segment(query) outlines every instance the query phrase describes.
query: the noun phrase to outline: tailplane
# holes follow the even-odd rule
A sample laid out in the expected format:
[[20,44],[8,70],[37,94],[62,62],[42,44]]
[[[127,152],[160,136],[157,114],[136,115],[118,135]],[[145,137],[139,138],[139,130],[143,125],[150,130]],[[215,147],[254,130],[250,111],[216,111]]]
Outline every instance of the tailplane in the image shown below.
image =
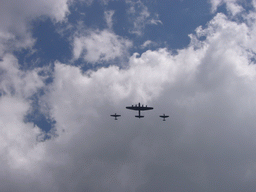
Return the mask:
[[143,118],[145,116],[138,115],[134,116],[138,118]]

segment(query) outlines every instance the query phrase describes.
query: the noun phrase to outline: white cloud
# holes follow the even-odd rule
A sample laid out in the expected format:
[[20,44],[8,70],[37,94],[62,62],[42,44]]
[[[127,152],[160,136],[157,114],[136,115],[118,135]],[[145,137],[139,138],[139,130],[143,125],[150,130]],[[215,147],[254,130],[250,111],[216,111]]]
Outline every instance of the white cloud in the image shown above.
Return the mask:
[[37,69],[30,71],[25,72],[25,71],[20,70],[19,67],[17,59],[12,55],[8,54],[3,57],[3,61],[0,61],[1,80],[0,83],[0,91],[2,95],[12,96],[13,95],[17,96],[21,98],[26,98],[26,99],[30,97],[38,91],[36,90],[44,86],[43,80],[38,74],[38,72],[42,71],[42,69]]
[[[1,191],[7,191],[11,190],[18,191],[43,191],[51,185],[44,188],[45,182],[52,182],[44,176],[40,162],[44,161],[45,157],[45,152],[44,143],[38,143],[37,138],[38,135],[43,134],[39,128],[28,122],[24,122],[24,118],[31,108],[31,102],[30,97],[37,92],[37,90],[44,86],[43,79],[37,74],[42,70],[36,69],[29,71],[21,71],[16,58],[10,54],[6,54],[0,62],[0,70],[1,74],[0,83],[0,91],[1,95],[0,100],[0,142],[0,154],[1,162],[0,185]],[[35,177],[39,178],[41,179],[35,179]]]
[[215,12],[220,5],[223,4],[223,0],[210,0],[210,2],[212,6],[212,12]]
[[0,92],[1,95],[0,100],[0,124],[1,128],[0,133],[0,156],[1,160],[0,173],[0,191],[36,191],[55,190],[51,186],[52,181],[47,177],[47,173],[41,166],[42,161],[45,162],[45,152],[44,143],[38,143],[37,136],[43,134],[39,128],[32,123],[24,121],[26,114],[31,110],[32,104],[31,97],[38,92],[38,90],[44,87],[44,78],[38,74],[44,69],[38,69],[23,71],[21,70],[17,59],[11,54],[7,54],[17,49],[31,47],[34,43],[33,37],[32,39],[30,22],[39,17],[44,16],[48,17],[57,22],[63,21],[68,11],[67,1],[57,0],[59,1],[21,1],[12,0],[8,1],[1,1],[0,12]]
[[229,13],[233,16],[234,16],[240,13],[245,9],[240,5],[238,3],[242,1],[240,0],[211,0],[210,3],[211,1],[212,8],[212,12],[216,12],[217,8],[223,4],[225,3],[226,4],[226,8]]
[[129,40],[119,36],[108,30],[98,31],[100,30],[93,30],[91,31],[87,31],[85,35],[79,35],[74,38],[74,44],[73,49],[74,59],[82,58],[86,61],[92,63],[100,62],[105,61],[110,61],[124,56],[127,55],[128,51],[132,45],[132,42]]
[[148,48],[151,46],[155,46],[156,48],[157,44],[157,43],[150,40],[145,41],[140,47],[143,49]]
[[113,10],[109,10],[111,11],[106,11],[104,12],[105,18],[107,24],[109,29],[112,29],[113,23],[112,16],[113,18],[114,12]]
[[[46,98],[52,107],[52,114],[57,122],[56,127],[60,136],[57,140],[58,144],[48,152],[54,154],[60,147],[68,153],[70,158],[69,163],[74,167],[66,170],[64,164],[61,169],[52,170],[58,179],[57,185],[61,185],[61,180],[67,180],[76,169],[75,181],[64,186],[77,191],[84,189],[96,191],[158,191],[171,190],[175,186],[176,191],[186,191],[188,186],[193,191],[213,190],[211,183],[214,180],[219,183],[217,187],[218,191],[227,191],[229,182],[237,184],[228,188],[234,191],[242,189],[248,191],[256,177],[255,165],[256,159],[254,152],[256,145],[254,137],[256,133],[254,126],[256,122],[254,117],[256,104],[254,97],[256,90],[255,86],[256,72],[255,65],[250,65],[249,39],[254,39],[253,30],[246,25],[230,21],[222,14],[218,14],[208,25],[205,29],[197,28],[197,36],[206,36],[206,41],[200,42],[194,35],[189,47],[181,50],[175,55],[165,49],[160,49],[156,51],[147,51],[140,56],[135,53],[130,59],[128,69],[120,69],[115,66],[100,69],[83,74],[77,67],[56,63],[55,72],[55,80]],[[134,119],[135,112],[125,110],[126,105],[134,104],[138,101],[155,107],[154,111],[144,112],[145,119]],[[117,121],[113,121],[109,115],[115,112],[121,113],[122,117]],[[163,113],[170,115],[169,119],[163,123],[158,116]],[[185,185],[177,185],[175,178]],[[52,156],[60,159],[61,153]],[[67,175],[60,175],[65,169]]]
[[133,24],[133,26],[130,31],[130,33],[133,33],[139,35],[139,36],[143,34],[144,29],[146,26],[147,25],[155,25],[162,24],[161,20],[159,20],[159,15],[157,14],[153,15],[153,14],[149,12],[148,7],[141,1],[140,0],[136,1],[130,0],[126,0],[126,3],[130,5],[130,7],[127,12],[127,13],[129,16],[129,18]]
[[30,0],[11,0],[7,1],[1,1],[0,12],[0,55],[7,51],[11,51],[16,48],[20,48],[24,47],[25,48],[33,46],[34,40],[30,32],[30,28],[29,23],[35,19],[42,16],[50,17],[53,21],[59,22],[64,21],[65,17],[69,12],[68,7],[68,0],[40,0],[36,1]]
[[[147,191],[249,191],[255,190],[256,168],[255,116],[256,108],[255,93],[256,67],[252,59],[255,51],[255,22],[251,20],[249,25],[232,21],[222,14],[217,14],[206,28],[198,27],[195,35],[190,35],[192,41],[188,47],[180,50],[175,54],[165,48],[154,51],[149,50],[140,55],[135,53],[130,58],[128,67],[124,69],[113,66],[83,73],[79,67],[67,65],[55,62],[54,81],[48,88],[48,92],[42,99],[51,107],[50,114],[56,121],[56,130],[59,136],[43,143],[36,143],[36,135],[40,132],[31,124],[22,121],[30,106],[28,98],[44,85],[36,70],[25,72],[19,70],[17,60],[11,55],[6,55],[0,63],[1,69],[4,73],[0,86],[6,95],[0,98],[1,147],[0,186],[1,191]],[[83,49],[92,49],[95,43],[104,48],[107,41],[113,48],[112,41],[102,40],[106,36],[115,42],[117,36],[106,30],[77,37],[81,45],[77,45],[76,57],[82,55]],[[126,110],[125,106],[137,103],[141,102],[155,108],[151,111],[143,112],[145,119],[135,119],[135,112]],[[86,60],[97,61],[102,57],[106,60],[114,58],[120,53],[115,52],[112,57],[99,55],[109,52],[104,49],[90,51],[92,57],[84,55]],[[109,115],[116,112],[121,113],[122,117],[115,122]],[[163,113],[170,115],[165,123],[158,116]],[[199,40],[201,36],[207,37],[203,42]],[[92,45],[87,48],[84,42]],[[251,19],[251,13],[245,18]],[[119,47],[119,43],[113,43]]]
[[[30,146],[26,146],[33,141],[36,145],[36,134],[39,134],[39,129],[35,127],[30,123],[24,123],[24,117],[30,108],[30,97],[35,94],[38,90],[44,86],[43,78],[37,74],[42,70],[38,69],[31,70],[26,72],[19,70],[18,62],[16,58],[10,54],[6,54],[0,63],[1,79],[0,78],[1,108],[0,110],[1,114],[1,127],[2,133],[1,135],[3,143],[2,147],[16,147],[22,147],[22,150],[17,151],[27,150]],[[16,148],[15,151],[11,148],[11,152],[15,152],[16,155]],[[19,159],[17,157],[13,159],[18,161]],[[10,143],[13,143],[9,146]]]

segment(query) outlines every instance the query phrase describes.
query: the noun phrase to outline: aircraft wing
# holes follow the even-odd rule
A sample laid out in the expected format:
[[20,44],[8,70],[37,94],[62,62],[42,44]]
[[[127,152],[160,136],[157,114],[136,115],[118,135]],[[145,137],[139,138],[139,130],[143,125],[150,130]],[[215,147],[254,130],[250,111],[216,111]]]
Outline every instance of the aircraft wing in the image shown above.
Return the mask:
[[170,116],[168,116],[161,116],[159,117],[166,118]]
[[129,106],[127,107],[126,108],[126,109],[135,110],[140,110],[140,107],[136,106]]
[[140,107],[140,109],[141,111],[146,110],[152,110],[154,108],[152,107]]
[[149,107],[135,106],[129,106],[125,108],[132,110],[138,110],[136,111],[140,110],[142,111],[145,110],[152,110],[153,108],[154,107]]
[[109,115],[113,117],[118,117],[122,115]]

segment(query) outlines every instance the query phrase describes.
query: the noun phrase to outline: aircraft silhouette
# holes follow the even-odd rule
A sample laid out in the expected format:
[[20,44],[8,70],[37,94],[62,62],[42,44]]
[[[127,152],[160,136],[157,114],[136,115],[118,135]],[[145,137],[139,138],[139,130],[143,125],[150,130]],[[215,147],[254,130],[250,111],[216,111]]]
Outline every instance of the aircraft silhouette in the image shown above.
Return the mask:
[[139,105],[132,106],[134,105],[130,106],[127,106],[126,109],[134,110],[138,111],[139,114],[134,117],[141,118],[145,117],[140,115],[140,111],[148,110],[152,110],[154,108],[152,107],[147,107],[147,105],[145,106],[142,105],[141,107],[140,103],[137,104]]
[[163,121],[167,121],[164,119],[169,117],[170,116],[166,116],[164,113],[161,117],[161,114],[159,117],[163,118]]
[[118,115],[115,113],[114,115],[110,115],[110,116],[115,117],[115,120],[119,120],[116,118],[120,116],[122,115]]

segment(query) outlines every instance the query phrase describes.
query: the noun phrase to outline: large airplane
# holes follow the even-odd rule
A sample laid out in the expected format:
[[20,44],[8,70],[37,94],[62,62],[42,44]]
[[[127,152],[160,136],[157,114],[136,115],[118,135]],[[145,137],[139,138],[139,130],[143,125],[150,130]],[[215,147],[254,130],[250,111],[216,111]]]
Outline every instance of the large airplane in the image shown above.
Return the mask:
[[164,119],[166,118],[170,117],[165,115],[165,114],[159,116],[159,117],[163,118],[163,121],[167,121]]
[[154,108],[152,107],[147,107],[147,104],[146,106],[140,105],[140,103],[137,104],[139,105],[132,106],[134,105],[130,106],[127,106],[126,108],[131,110],[135,110],[138,111],[139,114],[134,117],[141,118],[142,118],[145,117],[140,115],[140,111],[148,110],[152,110]]
[[110,116],[115,117],[115,120],[119,120],[116,118],[122,116],[121,115],[117,115],[116,112],[114,115],[110,115]]

